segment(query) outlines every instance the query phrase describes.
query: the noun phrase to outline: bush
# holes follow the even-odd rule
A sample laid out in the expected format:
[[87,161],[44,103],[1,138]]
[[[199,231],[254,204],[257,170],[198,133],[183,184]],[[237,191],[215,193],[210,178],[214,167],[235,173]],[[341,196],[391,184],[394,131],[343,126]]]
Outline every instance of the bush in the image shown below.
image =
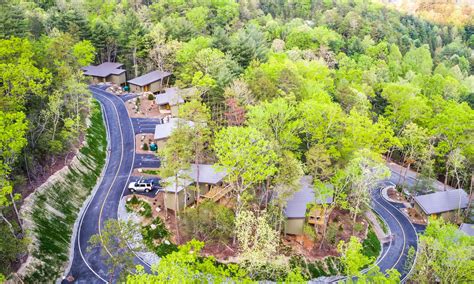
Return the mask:
[[364,229],[364,225],[360,223],[356,222],[353,226],[354,231],[356,232],[360,232]]
[[154,100],[155,98],[153,94],[149,94],[148,96],[148,100]]
[[149,149],[148,144],[146,143],[144,143],[142,148],[144,149],[142,150],[148,151]]
[[371,228],[368,232],[367,237],[363,242],[363,248],[362,253],[367,256],[377,258],[380,252],[381,247],[378,239],[376,235],[372,229]]
[[[139,210],[138,213],[142,216],[146,218],[151,218],[152,216],[152,209],[150,205],[146,202],[144,201],[140,201],[141,205]],[[143,209],[143,210],[141,209],[142,207]]]
[[329,243],[333,245],[336,244],[337,238],[338,228],[337,224],[332,223],[328,226],[326,234],[326,238]]
[[[146,226],[142,227],[141,233],[145,244],[150,250],[155,252],[158,256],[162,257],[174,251],[177,251],[177,245],[170,243],[164,243],[163,240],[169,238],[170,234],[166,227],[164,223],[160,218],[155,218],[151,224]],[[154,243],[156,240],[160,242],[158,245]]]
[[216,241],[227,240],[232,236],[234,229],[234,214],[231,209],[211,201],[203,201],[201,204],[194,208],[187,208],[183,214],[183,220],[182,224],[186,234],[193,237],[202,238],[206,237]]

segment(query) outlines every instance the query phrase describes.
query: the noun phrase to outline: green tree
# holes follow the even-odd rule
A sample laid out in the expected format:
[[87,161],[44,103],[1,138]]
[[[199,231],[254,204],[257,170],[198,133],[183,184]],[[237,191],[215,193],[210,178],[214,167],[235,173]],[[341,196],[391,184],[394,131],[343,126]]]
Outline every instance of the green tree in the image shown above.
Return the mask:
[[283,150],[294,150],[298,149],[301,142],[299,137],[300,121],[294,105],[284,98],[278,98],[270,102],[264,102],[256,106],[249,107],[247,118],[248,125],[259,131],[268,139],[277,143],[278,151]]
[[216,166],[227,171],[226,179],[232,186],[237,199],[236,212],[236,216],[238,216],[243,206],[242,194],[248,189],[265,180],[273,175],[277,172],[277,155],[272,149],[269,141],[257,130],[251,127],[228,127],[222,129],[216,134],[214,148],[218,161]]
[[109,280],[111,283],[117,273],[121,273],[121,278],[126,276],[127,270],[130,270],[134,268],[134,260],[135,256],[134,251],[137,252],[141,250],[141,246],[139,242],[136,241],[136,235],[140,234],[138,228],[131,221],[127,222],[113,219],[107,219],[104,223],[102,228],[99,228],[99,233],[91,236],[89,242],[88,251],[99,249],[102,257],[104,258],[104,263],[108,266]]
[[351,211],[353,224],[355,224],[357,216],[368,208],[370,204],[370,192],[382,179],[389,177],[390,172],[386,165],[382,162],[380,157],[378,154],[371,152],[367,149],[363,149],[358,151],[357,151],[344,169],[344,176],[346,181],[349,207],[348,209]]
[[349,276],[362,276],[361,270],[369,264],[373,263],[374,259],[366,256],[362,253],[362,243],[356,236],[351,236],[349,242],[340,241],[338,245],[338,251],[341,255],[341,262],[345,269],[345,273]]
[[235,264],[222,265],[218,265],[214,257],[201,257],[200,252],[204,246],[203,242],[192,240],[185,244],[180,246],[178,250],[163,257],[158,264],[152,266],[152,274],[146,274],[142,266],[137,266],[136,273],[127,276],[127,283],[131,284],[148,283],[177,283],[206,282],[219,283],[227,281],[231,279],[235,281],[248,281],[245,271]]
[[257,215],[244,209],[237,217],[235,227],[240,251],[239,260],[252,278],[257,277],[261,279],[274,279],[281,270],[285,270],[287,265],[283,257],[277,253],[279,239],[278,234],[268,223],[266,214]]
[[417,48],[413,47],[406,53],[403,59],[402,66],[404,72],[406,73],[409,71],[411,71],[425,75],[431,74],[433,66],[433,62],[430,51],[428,45],[424,45]]
[[[10,174],[14,163],[27,143],[25,135],[28,125],[25,120],[25,116],[23,112],[6,113],[0,110],[0,129],[2,129],[0,136],[0,217],[8,224],[13,235],[16,236],[13,226],[3,214],[3,208],[8,206],[13,205],[17,216],[19,218],[15,202],[20,196],[13,194],[13,187]],[[18,218],[18,224],[21,226],[21,221]]]
[[438,282],[442,283],[465,282],[473,282],[473,277],[472,272],[474,268],[474,238],[470,236],[463,234],[455,225],[447,223],[441,218],[437,219],[431,218],[424,234],[419,236],[419,251],[411,280],[421,283]]
[[[181,208],[179,206],[179,200],[178,195],[180,184],[186,178],[185,173],[186,170],[190,169],[190,162],[192,159],[192,154],[191,143],[188,142],[192,140],[191,131],[191,126],[187,124],[187,122],[181,119],[177,119],[176,125],[167,141],[166,147],[164,147],[158,150],[158,156],[162,158],[162,163],[159,172],[161,177],[169,182],[174,183],[175,189],[174,188],[175,196],[175,207],[174,214],[176,219],[178,217],[178,213]],[[185,189],[185,197],[186,195],[186,187]],[[186,201],[184,205],[186,207]]]

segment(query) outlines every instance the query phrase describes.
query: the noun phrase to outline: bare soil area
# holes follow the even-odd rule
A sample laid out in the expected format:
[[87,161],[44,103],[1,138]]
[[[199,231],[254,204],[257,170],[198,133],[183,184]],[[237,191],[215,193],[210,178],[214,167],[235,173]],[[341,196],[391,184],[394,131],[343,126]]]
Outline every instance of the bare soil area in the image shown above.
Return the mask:
[[[353,234],[362,240],[365,239],[367,235],[368,223],[362,216],[357,218],[357,227],[355,230],[349,211],[340,209],[334,209],[329,217],[328,227],[326,233],[326,239],[321,247],[322,233],[321,229],[316,235],[316,239],[306,234],[299,236],[288,235],[283,238],[283,244],[286,246],[291,248],[292,253],[296,253],[304,256],[308,260],[313,261],[311,260],[321,259],[327,256],[337,256],[337,245],[340,240],[348,241]],[[330,230],[330,226],[336,228],[335,236],[331,241]]]
[[167,115],[160,113],[158,106],[155,104],[154,95],[152,101],[147,94],[143,94],[136,98],[127,101],[125,104],[130,117],[135,118],[162,118]]
[[414,208],[403,208],[404,211],[409,218],[412,223],[423,225],[427,225],[427,220]]
[[408,202],[405,197],[403,193],[398,192],[397,190],[393,188],[389,188],[387,191],[388,197],[399,202]]

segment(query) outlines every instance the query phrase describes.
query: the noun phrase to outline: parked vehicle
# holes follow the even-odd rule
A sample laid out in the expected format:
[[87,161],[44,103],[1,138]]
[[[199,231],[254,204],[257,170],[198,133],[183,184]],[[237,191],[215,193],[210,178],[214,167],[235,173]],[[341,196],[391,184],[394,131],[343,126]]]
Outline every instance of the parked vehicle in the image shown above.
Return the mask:
[[149,192],[153,190],[156,186],[155,185],[155,181],[151,179],[141,179],[137,181],[129,183],[128,188],[129,191],[132,192]]

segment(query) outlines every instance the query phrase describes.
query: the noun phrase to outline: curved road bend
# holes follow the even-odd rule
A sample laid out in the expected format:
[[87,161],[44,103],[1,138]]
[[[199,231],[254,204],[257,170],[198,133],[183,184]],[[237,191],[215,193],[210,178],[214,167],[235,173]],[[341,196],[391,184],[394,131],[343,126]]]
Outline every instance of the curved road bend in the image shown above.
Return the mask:
[[382,197],[381,189],[377,189],[372,191],[372,207],[384,220],[388,226],[392,235],[392,240],[383,244],[381,256],[377,259],[377,263],[383,273],[384,272],[389,269],[394,268],[398,270],[402,276],[400,278],[403,283],[411,267],[411,264],[405,269],[405,264],[407,260],[407,256],[409,248],[412,247],[416,250],[418,241],[416,229],[404,214],[396,207]]
[[[91,236],[99,232],[99,225],[102,229],[105,220],[117,217],[117,207],[126,187],[133,168],[135,156],[134,133],[134,129],[123,101],[119,98],[96,87],[89,87],[95,97],[101,103],[108,135],[108,162],[106,166],[105,172],[95,194],[90,200],[80,218],[74,243],[74,247],[72,263],[70,270],[66,275],[72,275],[75,279],[75,283],[104,283],[109,279],[107,267],[103,262],[98,247],[89,252],[87,251],[88,241]],[[137,258],[135,262],[147,267],[147,265]]]

